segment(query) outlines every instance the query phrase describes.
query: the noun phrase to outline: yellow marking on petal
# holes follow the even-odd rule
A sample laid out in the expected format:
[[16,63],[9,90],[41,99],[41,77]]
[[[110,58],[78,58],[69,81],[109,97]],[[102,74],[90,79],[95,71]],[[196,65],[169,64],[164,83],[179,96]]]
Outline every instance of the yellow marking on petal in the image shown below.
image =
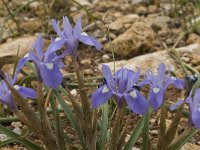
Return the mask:
[[53,63],[47,63],[46,66],[49,70],[52,70],[53,68]]
[[109,90],[107,86],[105,86],[102,91],[103,94],[109,92]]
[[156,94],[161,90],[158,88],[153,88],[153,92]]
[[131,93],[130,91],[130,95],[134,98],[137,98],[137,94],[135,90],[134,89]]

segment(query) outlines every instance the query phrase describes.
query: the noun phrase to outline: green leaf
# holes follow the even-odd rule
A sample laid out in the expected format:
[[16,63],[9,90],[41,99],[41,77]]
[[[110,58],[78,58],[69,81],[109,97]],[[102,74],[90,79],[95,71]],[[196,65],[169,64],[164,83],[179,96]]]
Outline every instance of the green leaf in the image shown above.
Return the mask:
[[108,126],[108,120],[109,108],[108,110],[109,106],[107,102],[106,105],[105,103],[102,107],[102,115],[100,125],[100,134],[99,145],[100,149],[103,149],[105,144],[107,140]]
[[149,148],[149,120],[151,112],[151,108],[150,107],[148,111],[146,115],[145,113],[144,120],[143,137],[142,146],[143,148],[141,149],[146,150],[150,149]]
[[143,129],[144,125],[144,123],[145,117],[143,116],[139,121],[134,130],[129,140],[126,144],[124,148],[124,150],[131,150],[134,145],[136,142]]
[[23,77],[20,82],[20,85],[26,84],[27,85],[31,83],[31,82],[35,80],[36,82],[37,78],[36,74],[30,74],[28,75]]
[[26,139],[14,132],[8,129],[1,125],[0,126],[0,133],[2,133],[19,142],[24,145],[28,148],[32,150],[42,150],[40,147],[30,141]]
[[10,139],[0,142],[0,147],[2,147],[6,145],[10,144],[16,141],[17,140],[14,140],[10,138]]
[[60,117],[59,111],[57,107],[56,101],[53,101],[55,100],[51,98],[50,102],[51,106],[54,116],[55,120],[54,125],[55,129],[56,139],[58,147],[59,150],[63,150],[66,149],[65,144],[65,137],[63,129],[63,127]]
[[64,111],[66,115],[70,121],[72,125],[76,132],[80,142],[83,148],[85,148],[85,141],[84,136],[80,128],[76,119],[75,118],[74,113],[73,115],[72,111],[67,104],[64,99],[63,100],[59,92],[55,91],[53,91],[53,94],[57,99]]

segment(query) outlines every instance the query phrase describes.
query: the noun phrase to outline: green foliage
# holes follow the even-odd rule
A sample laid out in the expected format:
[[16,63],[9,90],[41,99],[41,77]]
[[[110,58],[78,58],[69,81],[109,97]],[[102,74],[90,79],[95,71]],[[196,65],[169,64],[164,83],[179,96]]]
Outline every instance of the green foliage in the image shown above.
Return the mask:
[[[39,146],[31,142],[31,141],[24,138],[20,135],[19,135],[16,133],[6,128],[1,125],[0,126],[0,133],[2,133],[6,135],[14,140],[18,141],[19,142],[27,147],[32,150],[42,150]],[[12,141],[12,140],[10,141],[9,139],[9,141],[1,143],[0,144],[2,147],[5,143],[6,144]]]

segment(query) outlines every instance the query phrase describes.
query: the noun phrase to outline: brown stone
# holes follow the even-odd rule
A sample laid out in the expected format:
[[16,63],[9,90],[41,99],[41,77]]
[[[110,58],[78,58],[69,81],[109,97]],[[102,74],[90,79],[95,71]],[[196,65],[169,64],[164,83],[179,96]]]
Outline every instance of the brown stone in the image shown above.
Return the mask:
[[141,54],[150,50],[152,46],[152,43],[154,39],[154,33],[152,29],[144,23],[142,22],[137,22],[133,24],[130,29],[129,29],[125,32],[117,37],[116,39],[111,42],[111,44],[108,43],[105,47],[105,49],[112,52],[113,49],[114,53],[123,56],[134,56],[140,54]]

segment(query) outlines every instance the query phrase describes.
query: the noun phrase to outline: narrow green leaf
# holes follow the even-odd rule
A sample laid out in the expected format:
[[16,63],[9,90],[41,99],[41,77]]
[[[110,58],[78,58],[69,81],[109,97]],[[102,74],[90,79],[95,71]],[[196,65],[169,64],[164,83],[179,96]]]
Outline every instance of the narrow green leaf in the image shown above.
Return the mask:
[[124,150],[131,150],[134,145],[136,142],[143,129],[144,125],[144,123],[145,117],[143,116],[139,121],[132,134],[129,140],[126,144],[124,148]]
[[22,137],[16,133],[8,129],[1,125],[0,126],[0,133],[2,133],[6,135],[15,140],[16,140],[27,147],[32,150],[42,150],[40,147],[28,140]]
[[28,67],[35,73],[37,72],[34,66],[34,65],[29,62],[27,62],[26,65]]
[[146,113],[144,117],[144,122],[143,135],[143,139],[142,144],[143,150],[148,150],[149,148],[149,125],[150,111],[151,111],[149,107],[148,113],[147,111],[147,115]]
[[2,147],[6,145],[10,144],[16,141],[17,140],[14,140],[10,138],[10,139],[0,142],[0,147]]
[[108,118],[109,110],[108,103],[107,103],[103,105],[102,108],[102,115],[100,125],[100,134],[99,145],[100,149],[103,149],[105,144],[107,140],[108,126]]
[[54,91],[53,90],[53,94],[57,99],[64,111],[66,115],[70,121],[77,134],[78,137],[83,148],[85,148],[85,142],[84,135],[83,135],[79,126],[76,120],[74,115],[71,110],[67,104],[63,98],[62,100],[62,98],[59,93],[60,92]]
[[51,107],[54,115],[55,120],[54,125],[55,129],[56,139],[58,147],[59,150],[64,150],[66,149],[65,144],[65,137],[63,129],[62,125],[63,126],[61,121],[58,109],[56,105],[56,101],[55,103],[54,99],[51,98],[50,103],[51,103]]

